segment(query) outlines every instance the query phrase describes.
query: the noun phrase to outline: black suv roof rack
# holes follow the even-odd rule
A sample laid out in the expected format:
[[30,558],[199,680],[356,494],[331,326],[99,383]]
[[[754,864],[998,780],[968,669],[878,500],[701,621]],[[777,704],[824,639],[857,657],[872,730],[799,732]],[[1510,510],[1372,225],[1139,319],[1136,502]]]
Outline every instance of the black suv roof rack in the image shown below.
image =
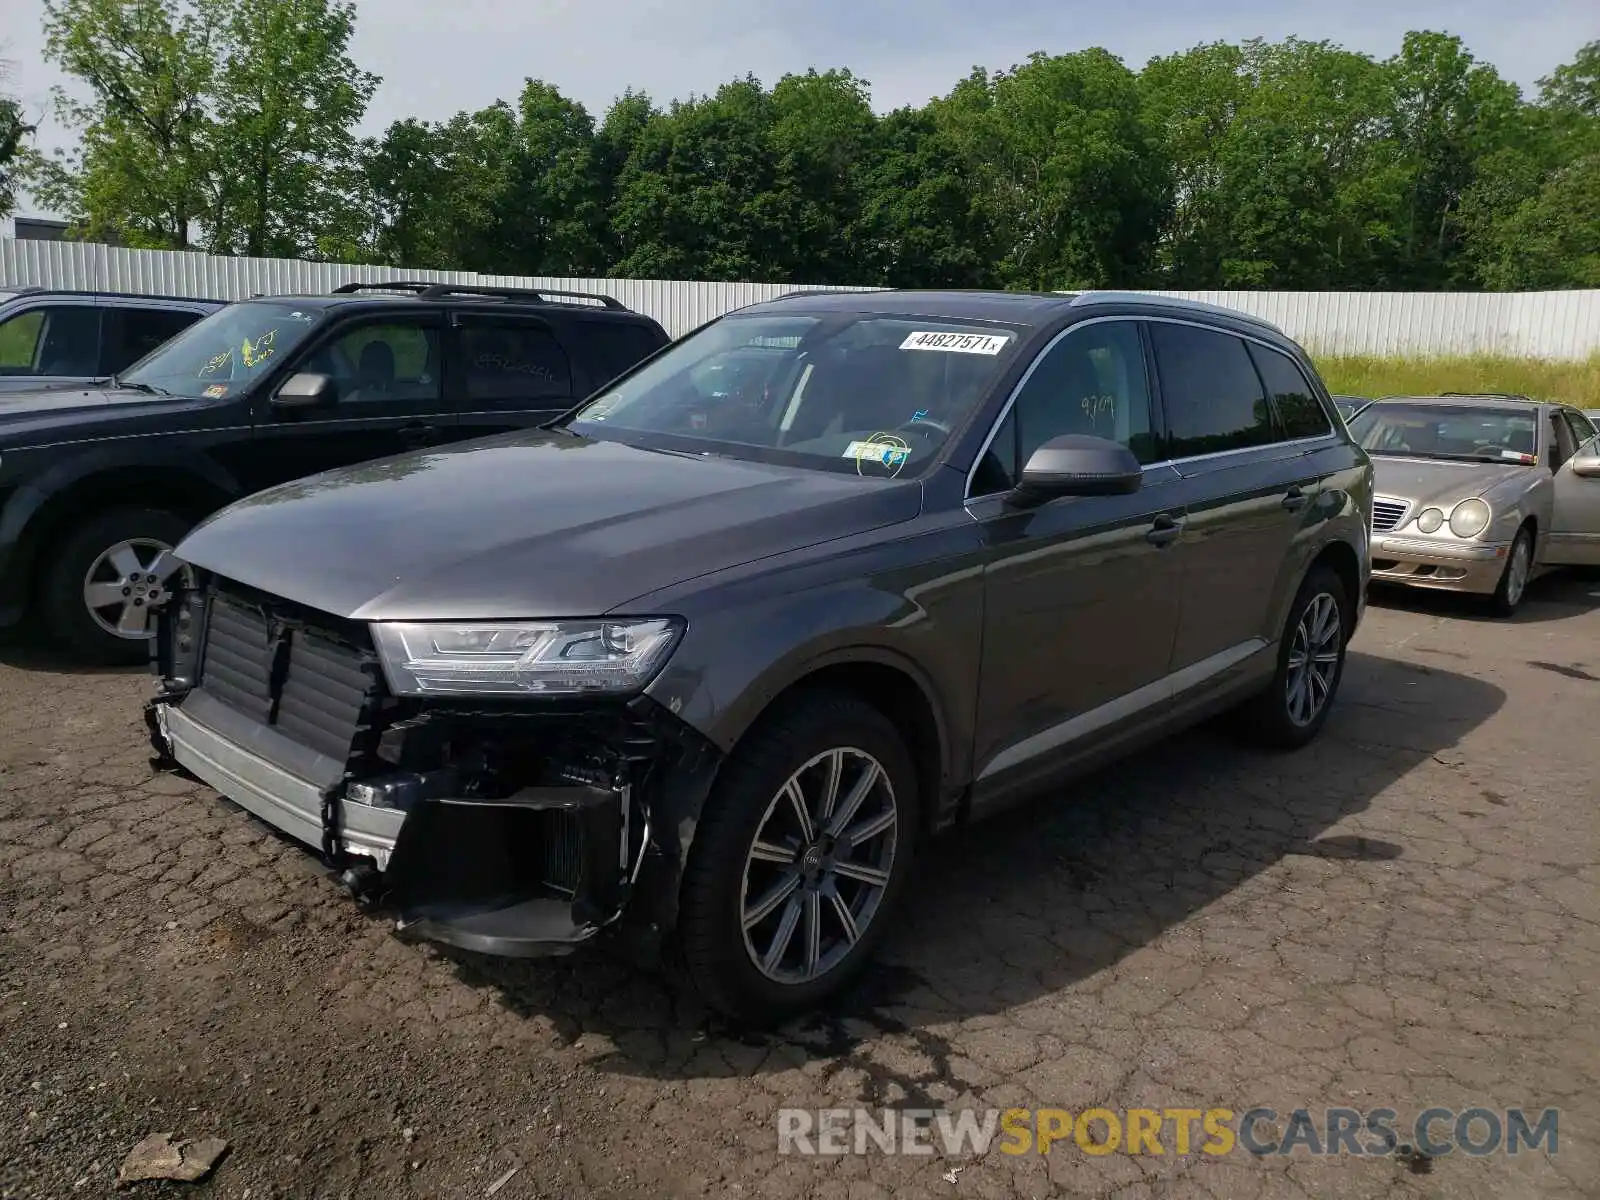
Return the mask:
[[433,285],[425,282],[396,280],[397,281],[353,281],[334,288],[333,294],[348,294],[368,290],[408,291],[420,294]]
[[613,311],[627,311],[626,306],[612,296],[597,293],[551,289],[533,289],[436,283],[402,280],[390,281],[355,281],[333,288],[335,294],[346,294],[369,290],[408,291],[424,299],[442,299],[455,296],[466,296],[547,303],[557,303],[570,299],[594,301]]
[[1518,393],[1509,393],[1486,391],[1465,392],[1455,391],[1444,391],[1438,394],[1443,397],[1449,397],[1483,399],[1500,399],[1535,403],[1532,397]]

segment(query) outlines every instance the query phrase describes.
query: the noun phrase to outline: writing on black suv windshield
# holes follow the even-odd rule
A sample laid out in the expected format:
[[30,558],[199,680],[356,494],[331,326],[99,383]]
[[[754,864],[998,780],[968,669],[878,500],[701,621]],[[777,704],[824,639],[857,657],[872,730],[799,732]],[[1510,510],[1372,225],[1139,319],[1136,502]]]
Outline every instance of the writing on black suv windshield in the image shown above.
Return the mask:
[[224,397],[239,394],[260,375],[278,365],[308,335],[320,314],[316,309],[302,309],[287,304],[248,302],[228,306],[189,327],[118,377],[123,385],[191,399]]
[[1349,428],[1357,443],[1370,454],[1469,461],[1492,461],[1528,465],[1537,463],[1537,422],[1534,414],[1505,407],[1379,401],[1368,406],[1351,420]]
[[851,314],[834,317],[729,317],[693,335],[579,411],[572,422],[575,431],[603,437],[608,432],[644,435],[664,447],[755,458],[878,477],[894,477],[930,458],[979,403],[1017,344],[1017,331],[930,318]]

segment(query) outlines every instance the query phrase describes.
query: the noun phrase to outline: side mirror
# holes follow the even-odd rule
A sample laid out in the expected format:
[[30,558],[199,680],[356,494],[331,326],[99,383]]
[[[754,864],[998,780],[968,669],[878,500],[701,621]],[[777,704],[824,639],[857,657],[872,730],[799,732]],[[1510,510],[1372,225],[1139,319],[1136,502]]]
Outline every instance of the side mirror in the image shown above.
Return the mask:
[[294,375],[284,382],[271,399],[272,407],[284,410],[305,410],[329,407],[337,402],[337,390],[332,378],[324,374],[302,372]]
[[1579,454],[1571,460],[1572,471],[1574,475],[1588,478],[1600,478],[1600,454]]
[[1142,486],[1142,468],[1132,451],[1118,442],[1087,435],[1065,435],[1047,441],[1034,452],[1024,467],[1021,480],[1012,493],[1013,503],[1024,506],[1039,504],[1060,496],[1089,496],[1131,494]]

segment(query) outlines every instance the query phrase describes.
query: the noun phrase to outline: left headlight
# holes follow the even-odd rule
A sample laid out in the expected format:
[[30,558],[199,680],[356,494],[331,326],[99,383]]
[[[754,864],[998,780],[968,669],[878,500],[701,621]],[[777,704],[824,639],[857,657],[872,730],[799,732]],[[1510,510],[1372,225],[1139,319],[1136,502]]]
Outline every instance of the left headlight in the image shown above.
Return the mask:
[[1449,523],[1452,533],[1461,538],[1474,538],[1488,527],[1492,515],[1489,506],[1483,500],[1474,498],[1466,500],[1455,506],[1450,515]]
[[671,618],[539,622],[375,622],[371,629],[391,688],[396,694],[555,695],[610,694],[636,690],[646,685],[667,660],[682,631],[682,621]]

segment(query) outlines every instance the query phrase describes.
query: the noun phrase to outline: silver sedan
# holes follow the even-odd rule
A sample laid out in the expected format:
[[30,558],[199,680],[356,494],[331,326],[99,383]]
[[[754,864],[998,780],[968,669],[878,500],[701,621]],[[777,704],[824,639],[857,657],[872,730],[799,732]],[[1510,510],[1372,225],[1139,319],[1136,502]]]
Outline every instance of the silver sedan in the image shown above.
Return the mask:
[[1371,535],[1372,581],[1490,595],[1495,611],[1508,616],[1520,606],[1529,580],[1545,567],[1600,564],[1600,442],[1594,422],[1575,408],[1515,396],[1447,396],[1390,397],[1369,404],[1349,421],[1352,435],[1374,460],[1376,491]]

